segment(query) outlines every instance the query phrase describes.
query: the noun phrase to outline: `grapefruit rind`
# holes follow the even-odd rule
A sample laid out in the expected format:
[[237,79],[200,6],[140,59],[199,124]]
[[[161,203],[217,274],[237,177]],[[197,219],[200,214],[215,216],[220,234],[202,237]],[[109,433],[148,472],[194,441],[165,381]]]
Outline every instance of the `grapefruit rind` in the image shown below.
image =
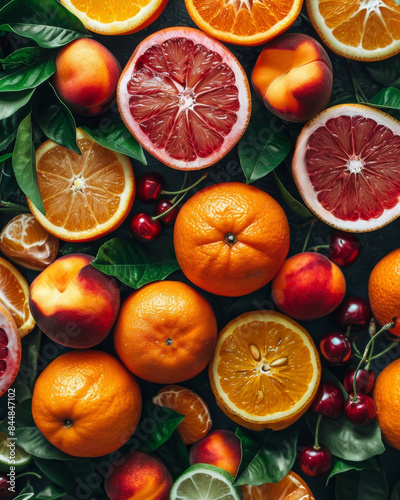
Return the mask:
[[393,133],[400,136],[400,122],[394,118],[380,110],[367,106],[359,104],[341,104],[327,109],[318,114],[304,126],[297,140],[295,151],[292,162],[292,170],[294,179],[300,194],[304,202],[311,212],[324,222],[329,225],[337,229],[349,232],[359,233],[373,231],[386,225],[395,219],[400,216],[400,203],[388,210],[385,210],[381,216],[375,219],[365,220],[359,219],[355,221],[346,220],[342,220],[336,217],[329,211],[324,208],[318,200],[317,195],[307,174],[304,160],[308,142],[312,134],[320,127],[324,126],[328,120],[345,115],[350,117],[361,116],[370,118],[376,121],[378,125],[382,125],[393,131]]

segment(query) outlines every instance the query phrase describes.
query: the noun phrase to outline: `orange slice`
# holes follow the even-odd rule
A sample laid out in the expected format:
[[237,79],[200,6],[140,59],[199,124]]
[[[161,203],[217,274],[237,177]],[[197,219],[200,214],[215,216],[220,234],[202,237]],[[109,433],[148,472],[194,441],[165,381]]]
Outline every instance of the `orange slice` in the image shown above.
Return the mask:
[[292,471],[290,471],[282,480],[277,483],[267,483],[260,486],[255,486],[247,485],[242,487],[243,500],[262,500],[266,499],[271,500],[314,500],[314,497],[310,489],[307,484],[302,478]]
[[0,257],[0,306],[4,307],[12,316],[18,328],[20,336],[23,337],[33,330],[35,323],[30,311],[28,302],[29,298],[29,287],[27,282],[20,272],[9,262],[5,259]]
[[267,428],[276,430],[286,428],[303,415],[314,399],[318,388],[321,372],[320,360],[315,344],[305,329],[289,317],[274,311],[255,311],[243,314],[232,321],[220,332],[215,352],[209,366],[210,383],[218,404],[227,415],[238,424],[251,429],[260,430]]
[[235,0],[231,1],[225,0],[184,0],[189,14],[198,27],[210,35],[226,43],[251,46],[263,44],[285,32],[294,22],[300,13],[303,0],[277,0],[272,2],[268,0]]
[[400,52],[400,6],[393,0],[348,0],[344,1],[330,0],[307,0],[307,8],[310,19],[316,31],[329,48],[336,53],[345,57],[356,60],[370,61],[386,59]]
[[132,206],[135,192],[135,182],[129,157],[102,147],[78,127],[77,132],[77,142],[82,154],[78,154],[49,140],[42,144],[36,152],[36,168],[39,188],[42,198],[46,215],[42,214],[28,198],[28,204],[32,213],[43,227],[51,234],[63,240],[73,242],[94,240],[116,229],[126,218]]
[[120,35],[133,33],[146,27],[156,20],[167,4],[169,0],[134,0],[126,2],[122,2],[118,0],[61,0],[61,3],[77,17],[79,18],[86,28],[96,33],[107,35]]

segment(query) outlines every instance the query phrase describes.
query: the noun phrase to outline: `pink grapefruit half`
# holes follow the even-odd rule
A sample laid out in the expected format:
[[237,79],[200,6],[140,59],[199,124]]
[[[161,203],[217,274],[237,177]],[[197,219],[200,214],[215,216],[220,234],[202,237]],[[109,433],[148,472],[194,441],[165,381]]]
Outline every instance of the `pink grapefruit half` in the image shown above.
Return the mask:
[[20,365],[21,357],[21,341],[17,326],[9,311],[0,306],[0,397],[4,394],[12,384],[17,376]]
[[117,97],[119,111],[126,126],[143,147],[156,158],[170,167],[181,170],[191,170],[205,168],[218,162],[238,141],[244,132],[249,120],[251,108],[250,90],[245,72],[235,57],[224,45],[198,30],[186,27],[175,27],[159,31],[149,36],[138,45],[123,71],[118,84]]
[[366,232],[375,230],[387,224],[400,215],[400,122],[389,115],[372,107],[355,104],[343,104],[326,109],[317,115],[304,126],[298,138],[292,164],[294,180],[305,203],[314,214],[326,223],[341,230],[352,232]]

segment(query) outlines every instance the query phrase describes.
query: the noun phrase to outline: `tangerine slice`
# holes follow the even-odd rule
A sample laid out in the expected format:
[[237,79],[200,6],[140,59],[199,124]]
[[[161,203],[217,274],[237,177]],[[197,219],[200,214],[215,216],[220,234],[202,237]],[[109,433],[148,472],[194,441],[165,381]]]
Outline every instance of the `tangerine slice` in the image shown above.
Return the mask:
[[321,373],[320,361],[316,347],[306,330],[289,317],[274,311],[256,311],[243,314],[232,321],[220,332],[214,356],[210,362],[209,373],[211,387],[221,409],[233,420],[240,425],[256,430],[267,428],[278,430],[290,425],[303,415],[316,395]]
[[246,485],[242,487],[243,500],[262,500],[266,499],[271,500],[314,500],[314,497],[310,489],[307,484],[302,478],[292,471],[290,471],[282,480],[277,483],[267,483],[260,486],[256,486]]

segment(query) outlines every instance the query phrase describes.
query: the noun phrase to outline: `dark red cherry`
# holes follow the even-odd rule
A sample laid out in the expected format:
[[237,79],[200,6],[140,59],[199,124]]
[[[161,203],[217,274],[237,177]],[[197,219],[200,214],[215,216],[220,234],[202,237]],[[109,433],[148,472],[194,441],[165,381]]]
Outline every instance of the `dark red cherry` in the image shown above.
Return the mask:
[[311,411],[318,413],[331,418],[335,418],[339,417],[342,411],[343,406],[344,402],[344,397],[340,389],[334,384],[327,381],[323,381],[320,385],[316,396],[310,408]]
[[155,201],[159,198],[161,191],[163,187],[163,178],[158,173],[154,172],[150,172],[143,175],[138,179],[136,189],[136,195],[139,200],[146,202],[151,202]]
[[1,473],[0,474],[0,498],[9,499],[14,498],[14,494],[8,488],[10,487],[10,483],[8,483],[8,480],[5,474]]
[[134,237],[140,241],[145,242],[151,242],[157,239],[160,235],[162,230],[162,226],[158,220],[153,220],[149,214],[141,212],[133,215],[133,216],[130,222],[130,229]]
[[330,470],[332,463],[332,455],[330,451],[327,447],[323,446],[316,448],[309,446],[302,450],[299,454],[298,460],[301,470],[306,474],[312,476],[319,476],[325,474]]
[[357,237],[353,234],[341,231],[336,231],[331,234],[329,241],[329,249],[328,251],[329,259],[339,266],[344,267],[353,263],[359,255],[360,249],[360,243]]
[[[375,378],[375,374],[372,370],[368,371],[361,369],[357,372],[356,383],[356,391],[364,394],[368,394],[372,389],[374,385]],[[345,374],[344,381],[344,387],[347,393],[353,393],[353,381],[354,377],[355,369],[351,369]]]
[[[180,209],[180,205],[177,205],[164,216],[160,217],[159,220],[163,223],[167,225],[173,225],[178,214]],[[170,209],[173,205],[169,200],[159,200],[156,206],[155,212],[156,216],[162,214],[166,211]]]
[[375,404],[372,398],[366,394],[360,393],[355,397],[353,393],[351,392],[348,399],[345,404],[344,411],[346,417],[348,421],[355,425],[364,425],[370,423],[376,417],[377,411]]
[[340,326],[346,327],[351,324],[352,330],[358,330],[366,327],[369,325],[372,315],[368,301],[361,297],[351,296],[344,299],[337,310],[337,320]]
[[320,344],[320,349],[323,356],[330,364],[338,366],[343,365],[350,361],[352,354],[352,347],[350,341],[347,336],[342,333],[338,332],[332,332],[327,334],[321,339]]

